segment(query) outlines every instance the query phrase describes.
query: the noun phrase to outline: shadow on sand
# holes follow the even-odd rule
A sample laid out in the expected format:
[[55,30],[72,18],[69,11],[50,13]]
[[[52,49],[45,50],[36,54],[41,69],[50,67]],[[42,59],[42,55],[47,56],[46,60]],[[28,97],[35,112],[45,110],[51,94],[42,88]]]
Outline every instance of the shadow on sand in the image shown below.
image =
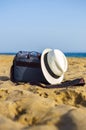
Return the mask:
[[56,127],[60,128],[58,129],[61,130],[78,130],[76,124],[73,119],[71,115],[71,111],[73,110],[70,110],[70,111],[62,116],[60,120],[56,125]]
[[6,81],[9,80],[9,77],[5,76],[0,76],[0,80],[2,81]]

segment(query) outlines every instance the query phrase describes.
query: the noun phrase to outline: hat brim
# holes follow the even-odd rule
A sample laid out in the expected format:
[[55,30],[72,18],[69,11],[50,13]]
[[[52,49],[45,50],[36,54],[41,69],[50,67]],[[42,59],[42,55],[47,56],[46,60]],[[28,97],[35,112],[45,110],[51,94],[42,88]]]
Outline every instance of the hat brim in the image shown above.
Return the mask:
[[41,56],[41,65],[42,71],[46,80],[51,84],[57,84],[61,83],[64,77],[64,74],[63,74],[59,77],[58,78],[54,78],[48,71],[45,64],[44,60],[44,56],[49,52],[53,50],[48,48],[44,50]]

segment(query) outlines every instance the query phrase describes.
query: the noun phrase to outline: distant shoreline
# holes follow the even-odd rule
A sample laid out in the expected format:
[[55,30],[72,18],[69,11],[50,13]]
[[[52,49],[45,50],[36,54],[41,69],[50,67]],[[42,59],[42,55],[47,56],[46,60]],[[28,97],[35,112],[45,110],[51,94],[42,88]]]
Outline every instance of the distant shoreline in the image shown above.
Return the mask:
[[[84,52],[64,52],[64,54],[68,57],[77,57],[80,58],[78,57],[82,58],[86,57],[86,53]],[[0,54],[1,55],[16,55],[17,52],[3,52],[1,53]]]

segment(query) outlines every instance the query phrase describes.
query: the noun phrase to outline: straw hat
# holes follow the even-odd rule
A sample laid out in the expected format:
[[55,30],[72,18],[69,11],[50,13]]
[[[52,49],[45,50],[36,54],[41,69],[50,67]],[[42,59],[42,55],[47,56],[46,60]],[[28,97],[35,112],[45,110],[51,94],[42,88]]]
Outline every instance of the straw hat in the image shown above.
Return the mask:
[[61,83],[64,77],[64,73],[66,72],[68,67],[68,63],[66,58],[62,51],[61,51],[57,49],[54,50],[50,49],[48,49],[48,48],[44,50],[41,56],[41,65],[42,71],[46,80],[51,84],[57,84]]

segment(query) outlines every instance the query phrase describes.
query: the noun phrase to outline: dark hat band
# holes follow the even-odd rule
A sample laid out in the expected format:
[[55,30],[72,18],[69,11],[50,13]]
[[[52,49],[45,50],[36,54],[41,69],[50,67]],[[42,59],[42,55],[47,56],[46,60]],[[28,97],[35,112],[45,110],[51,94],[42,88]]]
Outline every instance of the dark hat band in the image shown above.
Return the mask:
[[44,56],[44,60],[45,66],[47,70],[52,77],[56,78],[56,79],[60,77],[61,76],[57,76],[57,75],[53,73],[48,64],[47,58],[47,54],[48,54],[47,52]]

